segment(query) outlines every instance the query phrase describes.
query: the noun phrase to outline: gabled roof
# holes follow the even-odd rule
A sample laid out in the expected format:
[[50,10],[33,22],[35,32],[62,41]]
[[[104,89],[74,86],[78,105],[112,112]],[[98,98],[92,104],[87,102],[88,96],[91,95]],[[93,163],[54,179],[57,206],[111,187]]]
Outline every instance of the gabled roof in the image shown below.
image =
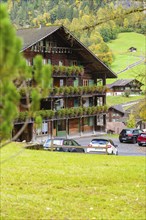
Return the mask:
[[17,35],[23,39],[23,44],[22,51],[23,51],[35,44],[39,41],[45,38],[53,33],[61,27],[59,26],[50,26],[48,27],[33,28],[29,28],[17,30]]
[[116,81],[111,84],[108,85],[108,88],[118,87],[117,86],[119,87],[120,86],[125,86],[133,81],[139,82],[142,86],[144,84],[139,81],[135,79],[120,79]]
[[108,78],[117,78],[117,75],[111,70],[88,49],[70,32],[63,26],[47,26],[49,27],[32,28],[26,29],[22,29],[17,31],[17,35],[23,39],[23,46],[21,52],[25,51],[28,48],[45,38],[52,35],[52,34],[56,34],[60,39],[60,41],[65,42],[69,46],[77,49],[78,54],[87,62],[89,67],[92,71],[93,74],[98,74],[99,79],[101,76],[101,79],[105,73],[107,79]]
[[120,105],[115,105],[110,107],[110,108],[115,109],[115,110],[124,114],[125,112],[122,106],[123,105],[118,104]]

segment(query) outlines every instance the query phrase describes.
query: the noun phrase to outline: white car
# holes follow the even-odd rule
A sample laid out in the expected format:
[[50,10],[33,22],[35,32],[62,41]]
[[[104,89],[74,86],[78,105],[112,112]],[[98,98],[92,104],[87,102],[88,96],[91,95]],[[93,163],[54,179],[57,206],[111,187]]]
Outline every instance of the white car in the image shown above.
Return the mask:
[[91,152],[98,152],[102,153],[111,154],[118,155],[118,151],[117,147],[119,146],[115,145],[113,141],[109,139],[100,138],[96,138],[92,140],[91,140],[90,144],[89,144],[86,152],[88,153]]

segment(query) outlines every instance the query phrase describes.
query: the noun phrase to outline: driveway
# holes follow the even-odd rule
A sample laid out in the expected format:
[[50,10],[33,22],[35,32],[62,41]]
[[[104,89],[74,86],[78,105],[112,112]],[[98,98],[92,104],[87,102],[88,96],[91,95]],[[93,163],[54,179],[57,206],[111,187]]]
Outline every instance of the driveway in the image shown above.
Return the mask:
[[[120,143],[118,139],[119,138],[113,138],[109,136],[101,136],[101,138],[108,138],[113,140],[116,145],[118,145],[118,147],[119,155],[128,156],[146,156],[146,146],[140,147],[139,148],[138,144],[126,143]],[[90,137],[85,137],[75,138],[75,140],[79,143],[84,146],[88,146],[88,145],[93,138],[95,138],[95,136],[88,136]],[[99,136],[98,138],[100,138]]]

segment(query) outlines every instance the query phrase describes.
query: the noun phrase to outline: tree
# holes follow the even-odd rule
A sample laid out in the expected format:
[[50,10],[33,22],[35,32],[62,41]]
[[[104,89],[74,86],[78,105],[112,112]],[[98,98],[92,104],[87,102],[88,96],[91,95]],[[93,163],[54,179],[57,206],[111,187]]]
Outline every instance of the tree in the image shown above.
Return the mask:
[[0,28],[0,63],[2,64],[0,67],[0,98],[1,96],[0,105],[0,135],[6,138],[10,134],[12,127],[12,122],[14,118],[18,113],[18,111],[17,107],[20,97],[15,85],[14,86],[14,81],[18,75],[18,70],[21,64],[22,57],[20,53],[19,52],[21,48],[21,41],[16,36],[15,31],[11,24],[9,20],[8,15],[6,12],[6,7],[3,5],[1,5],[0,10],[0,21],[1,19]]
[[130,128],[134,128],[136,126],[136,122],[134,114],[131,113],[133,112],[131,112],[127,121],[127,127]]
[[138,110],[140,118],[144,121],[146,122],[146,98],[143,103],[140,103]]
[[[4,5],[1,5],[0,10],[0,17],[1,21],[0,26],[0,63],[3,65],[0,65],[0,140],[3,141],[6,139],[11,138],[11,134],[13,126],[14,121],[19,114],[19,106],[21,106],[21,91],[25,91],[26,103],[23,107],[28,111],[28,117],[25,122],[23,126],[12,140],[17,139],[27,125],[30,116],[35,118],[35,111],[39,109],[40,99],[48,94],[48,89],[51,85],[51,78],[52,70],[50,65],[43,65],[42,58],[40,55],[35,58],[33,72],[34,72],[35,88],[31,90],[28,85],[28,81],[32,76],[32,68],[26,65],[26,61],[25,60],[20,52],[21,48],[21,41],[16,35],[15,30],[10,21]],[[7,143],[6,141],[1,147]],[[36,118],[36,121],[41,121]]]
[[138,112],[138,116],[144,121],[146,121],[146,77],[145,64],[140,66],[142,67],[140,69],[139,67],[139,72],[137,73],[136,71],[135,75],[136,73],[136,78],[143,83],[145,84],[141,87],[144,87],[142,88],[144,92],[145,98],[144,96],[144,100],[141,100],[139,103],[138,111],[136,112]]

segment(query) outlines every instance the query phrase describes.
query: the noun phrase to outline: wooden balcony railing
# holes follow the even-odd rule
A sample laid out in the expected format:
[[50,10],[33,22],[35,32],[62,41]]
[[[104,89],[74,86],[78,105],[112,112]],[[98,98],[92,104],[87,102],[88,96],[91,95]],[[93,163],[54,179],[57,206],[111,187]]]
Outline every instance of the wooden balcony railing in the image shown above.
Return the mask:
[[[52,88],[48,89],[48,96],[52,97],[55,96],[80,96],[86,94],[84,95],[90,94],[94,95],[95,94],[99,94],[103,93],[103,94],[107,91],[107,87],[105,86],[98,86],[94,85],[92,86],[81,86],[75,87],[71,86],[57,87]],[[24,88],[20,90],[20,94],[25,97],[25,93],[26,89]],[[28,91],[30,95],[31,93],[32,88],[28,87],[27,89],[27,93]]]
[[[46,119],[47,120],[52,119],[57,120],[55,119],[72,118],[88,116],[94,116],[102,113],[106,113],[108,109],[109,108],[105,105],[106,106],[97,106],[85,107],[81,107],[67,108],[61,109],[57,111],[51,110],[43,110],[37,111],[35,112],[35,116],[41,116],[42,119]],[[25,112],[21,112],[19,113],[19,117],[15,120],[21,122],[25,121],[28,117],[28,113],[26,110]],[[31,118],[32,122],[33,120],[33,115]]]
[[53,77],[57,77],[64,76],[68,77],[71,76],[69,77],[74,76],[72,77],[77,76],[81,75],[80,76],[84,74],[84,68],[81,66],[61,66],[56,65],[52,66]]

